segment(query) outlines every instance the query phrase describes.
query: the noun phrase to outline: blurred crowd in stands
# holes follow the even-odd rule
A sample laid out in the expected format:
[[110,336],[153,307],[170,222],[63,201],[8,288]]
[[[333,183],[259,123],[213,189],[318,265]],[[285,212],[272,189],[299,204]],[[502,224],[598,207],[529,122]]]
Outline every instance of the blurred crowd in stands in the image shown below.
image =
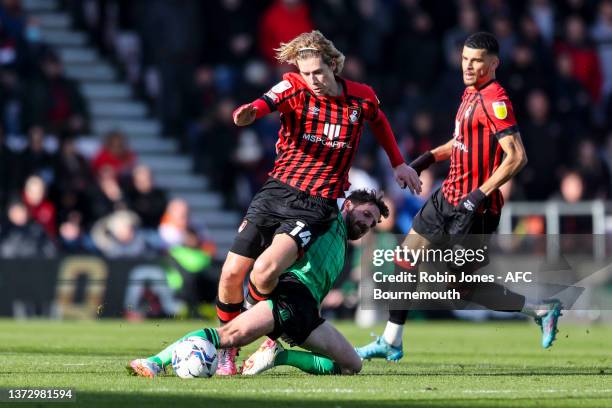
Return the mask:
[[94,253],[110,257],[157,256],[172,248],[184,246],[201,249],[209,256],[215,252],[214,244],[203,239],[203,233],[190,224],[188,203],[180,199],[169,200],[164,191],[156,187],[150,169],[137,163],[137,157],[129,148],[128,137],[117,130],[107,133],[98,152],[89,160],[77,150],[76,138],[89,132],[89,116],[86,102],[76,82],[65,76],[63,63],[54,50],[42,41],[39,22],[25,13],[21,0],[3,0],[0,4],[0,212],[0,257],[54,256],[59,253]]
[[[506,191],[509,199],[542,200],[557,198],[570,202],[609,197],[612,160],[612,6],[611,0],[537,0],[515,1],[491,0],[331,0],[311,1],[289,0],[220,0],[215,2],[150,0],[106,2],[106,18],[91,24],[103,49],[116,52],[133,82],[150,102],[164,124],[165,133],[179,139],[184,149],[194,154],[196,170],[210,176],[216,188],[224,192],[229,205],[243,209],[272,166],[278,121],[274,114],[244,130],[233,126],[230,113],[235,107],[260,96],[290,67],[276,65],[273,48],[302,32],[319,28],[347,57],[343,76],[370,84],[377,91],[407,161],[450,138],[455,111],[464,87],[460,70],[461,45],[469,33],[485,29],[495,33],[501,44],[501,64],[497,77],[510,93],[530,159],[527,167]],[[364,137],[355,168],[365,172],[383,187],[390,186],[385,160],[371,137]],[[394,191],[401,219],[412,216],[415,206],[410,198]],[[112,33],[135,32],[136,41],[127,41],[128,36],[114,41]],[[446,174],[446,166],[435,166],[434,183]]]
[[[452,125],[463,88],[460,66],[462,44],[467,34],[480,30],[491,30],[501,42],[501,63],[497,77],[510,94],[530,161],[520,175],[503,189],[507,199],[528,200],[560,199],[569,202],[610,197],[612,158],[612,0],[530,0],[526,1],[476,0],[223,0],[202,2],[197,0],[62,0],[79,29],[87,30],[100,52],[119,65],[125,77],[163,123],[164,135],[178,139],[183,150],[193,155],[195,171],[208,175],[214,188],[224,193],[227,206],[243,210],[272,167],[279,122],[274,114],[245,129],[232,125],[232,109],[261,95],[290,68],[276,65],[272,50],[301,32],[320,29],[347,56],[343,76],[370,84],[376,91],[407,161],[450,138]],[[37,20],[25,14],[20,0],[1,0],[0,7],[0,206],[3,216],[0,232],[1,256],[28,256],[33,253],[94,252],[114,257],[157,253],[178,245],[201,246],[206,243],[190,223],[187,202],[169,199],[154,183],[150,169],[140,164],[129,146],[129,135],[111,131],[93,160],[86,159],[75,146],[75,137],[90,133],[88,106],[76,83],[65,76],[62,61],[43,41]],[[365,136],[351,176],[354,186],[386,187],[396,206],[395,231],[406,231],[424,199],[446,173],[445,165],[437,165],[423,175],[426,190],[419,198],[392,188],[385,158],[371,136]]]
[[30,129],[27,147],[17,154],[6,147],[2,150],[0,161],[3,167],[3,190],[5,194],[5,215],[0,232],[0,256],[5,257],[27,257],[39,254],[53,257],[57,252],[74,253],[97,253],[111,258],[126,257],[144,257],[158,255],[170,248],[186,245],[196,248],[201,247],[214,252],[214,247],[200,239],[193,239],[193,235],[199,236],[189,221],[189,205],[179,198],[169,200],[165,192],[154,185],[151,171],[147,166],[136,164],[136,156],[126,146],[125,135],[114,131],[107,135],[104,144],[90,162],[77,151],[73,138],[64,138],[55,152],[47,152],[43,144],[44,129],[36,125]]

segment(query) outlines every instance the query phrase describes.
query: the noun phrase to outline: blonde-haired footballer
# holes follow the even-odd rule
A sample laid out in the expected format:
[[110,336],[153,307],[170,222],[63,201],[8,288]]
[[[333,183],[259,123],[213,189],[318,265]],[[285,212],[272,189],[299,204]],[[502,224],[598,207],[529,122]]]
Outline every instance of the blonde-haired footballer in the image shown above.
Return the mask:
[[[372,88],[340,77],[345,57],[318,30],[300,35],[277,49],[277,60],[295,65],[298,71],[285,74],[280,82],[255,101],[238,107],[233,115],[236,126],[248,126],[258,119],[275,111],[279,111],[281,125],[278,135],[277,156],[269,178],[252,200],[222,269],[218,291],[217,314],[223,324],[237,317],[243,309],[244,298],[242,286],[247,273],[251,272],[248,284],[247,307],[268,298],[277,285],[279,275],[297,260],[330,226],[338,216],[337,198],[342,197],[349,186],[348,173],[354,158],[366,123],[368,123],[378,142],[386,152],[398,184],[416,193],[420,192],[420,181],[415,171],[404,162],[389,123]],[[238,349],[230,348],[220,353],[218,375],[236,375],[235,359]]]

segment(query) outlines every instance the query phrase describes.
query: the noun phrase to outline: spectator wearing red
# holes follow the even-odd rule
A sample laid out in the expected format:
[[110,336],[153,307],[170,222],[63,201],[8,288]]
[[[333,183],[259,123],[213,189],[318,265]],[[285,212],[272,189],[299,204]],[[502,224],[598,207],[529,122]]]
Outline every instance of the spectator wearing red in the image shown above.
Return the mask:
[[309,6],[304,2],[300,0],[276,0],[263,14],[260,21],[258,37],[260,52],[270,63],[275,64],[277,63],[274,57],[274,49],[278,47],[280,43],[289,41],[302,33],[312,31],[314,27],[311,19]]
[[124,134],[118,131],[111,131],[106,137],[104,144],[93,159],[92,166],[95,173],[99,174],[101,169],[107,167],[111,167],[117,176],[124,176],[130,174],[136,162],[136,154],[129,149]]
[[564,53],[568,54],[572,60],[573,66],[573,75],[588,91],[593,101],[597,103],[601,100],[603,80],[599,57],[595,48],[588,39],[584,21],[578,16],[572,16],[567,18],[565,25],[565,39],[557,44],[555,48],[557,55]]
[[57,236],[56,221],[56,210],[54,205],[46,196],[46,187],[45,183],[41,177],[36,175],[32,175],[26,180],[24,190],[22,196],[23,201],[32,219],[43,227],[45,231],[51,238]]

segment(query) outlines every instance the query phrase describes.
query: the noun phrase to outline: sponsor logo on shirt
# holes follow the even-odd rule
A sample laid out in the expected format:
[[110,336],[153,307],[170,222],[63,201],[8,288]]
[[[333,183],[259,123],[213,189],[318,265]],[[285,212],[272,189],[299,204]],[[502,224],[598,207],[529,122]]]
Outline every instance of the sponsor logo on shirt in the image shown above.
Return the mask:
[[325,123],[324,127],[323,134],[329,138],[327,139],[337,139],[339,136],[341,130],[341,126],[335,124]]
[[283,93],[285,91],[291,88],[292,86],[290,82],[286,80],[283,80],[271,88],[265,95],[271,99],[275,102],[277,102],[279,98],[279,95]]
[[466,153],[468,152],[468,149],[464,143],[460,142],[456,139],[455,140],[453,143],[453,146]]
[[468,150],[465,144],[459,141],[460,123],[460,121],[456,120],[455,121],[455,127],[453,137],[454,139],[453,146],[459,149],[464,152],[468,153]]
[[501,101],[497,101],[492,103],[493,110],[495,117],[501,120],[505,119],[507,116],[507,108],[505,102]]
[[313,134],[306,133],[302,135],[303,139],[313,143],[320,143],[325,146],[335,149],[339,149],[352,148],[352,145],[348,142],[341,141],[328,138]]

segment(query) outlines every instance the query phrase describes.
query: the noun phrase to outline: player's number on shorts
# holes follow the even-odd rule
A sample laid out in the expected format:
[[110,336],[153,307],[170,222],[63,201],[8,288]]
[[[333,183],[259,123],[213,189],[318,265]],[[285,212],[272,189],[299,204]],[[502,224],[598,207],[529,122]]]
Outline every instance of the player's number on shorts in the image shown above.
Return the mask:
[[311,232],[307,230],[303,232],[303,230],[306,226],[305,223],[304,223],[300,221],[296,221],[296,226],[290,233],[291,236],[299,236],[301,240],[302,244],[302,247],[305,247],[309,242],[311,238]]

